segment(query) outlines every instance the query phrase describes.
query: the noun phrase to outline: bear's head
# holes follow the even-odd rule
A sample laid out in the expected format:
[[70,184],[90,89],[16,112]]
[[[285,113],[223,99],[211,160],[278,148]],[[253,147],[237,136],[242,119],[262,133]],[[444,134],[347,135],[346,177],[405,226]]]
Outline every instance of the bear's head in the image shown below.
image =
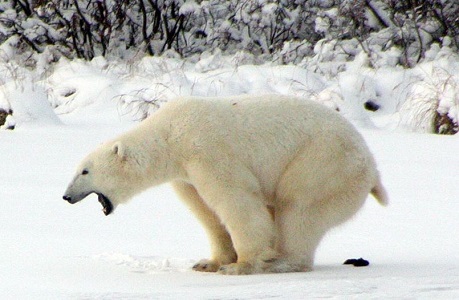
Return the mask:
[[84,159],[78,167],[75,175],[62,198],[72,204],[79,202],[92,193],[98,194],[98,201],[102,204],[104,214],[108,215],[112,213],[118,204],[126,202],[130,198],[137,192],[142,181],[140,173],[142,173],[141,161],[130,152],[128,147],[121,142],[110,142],[102,145]]

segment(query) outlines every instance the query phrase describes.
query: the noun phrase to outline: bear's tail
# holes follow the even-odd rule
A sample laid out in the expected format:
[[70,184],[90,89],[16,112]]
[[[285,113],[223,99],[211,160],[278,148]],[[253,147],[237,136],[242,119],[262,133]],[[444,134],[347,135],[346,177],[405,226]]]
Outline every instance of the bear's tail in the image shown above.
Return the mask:
[[386,206],[389,204],[389,201],[387,193],[383,185],[382,184],[380,179],[378,179],[378,181],[376,185],[371,189],[371,193],[381,205]]

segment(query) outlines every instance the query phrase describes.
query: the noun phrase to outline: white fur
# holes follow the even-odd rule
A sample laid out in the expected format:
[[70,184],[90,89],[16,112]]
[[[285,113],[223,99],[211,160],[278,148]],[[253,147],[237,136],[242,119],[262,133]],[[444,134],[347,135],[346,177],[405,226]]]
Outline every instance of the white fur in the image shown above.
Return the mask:
[[[225,274],[241,274],[304,271],[312,269],[315,251],[324,234],[331,228],[351,218],[363,204],[369,193],[373,194],[381,204],[387,204],[387,196],[379,178],[374,160],[363,139],[350,123],[334,111],[313,102],[279,95],[248,96],[212,99],[200,98],[182,98],[167,104],[135,128],[112,141],[106,143],[89,155],[81,164],[74,180],[69,187],[68,192],[82,195],[91,191],[103,192],[115,205],[125,202],[134,195],[149,187],[165,182],[171,182],[182,199],[201,222],[209,237],[212,251],[212,259],[200,261],[193,269],[200,271],[218,271]],[[89,175],[79,175],[83,169],[89,169]]]

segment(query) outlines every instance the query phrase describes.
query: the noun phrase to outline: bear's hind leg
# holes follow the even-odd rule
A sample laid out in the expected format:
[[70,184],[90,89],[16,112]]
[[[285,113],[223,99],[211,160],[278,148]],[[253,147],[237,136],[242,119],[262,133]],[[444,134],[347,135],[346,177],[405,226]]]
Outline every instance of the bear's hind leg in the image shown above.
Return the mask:
[[313,266],[315,253],[318,246],[325,234],[332,228],[341,224],[351,218],[361,207],[366,199],[367,191],[358,188],[356,191],[348,190],[347,193],[337,193],[319,200],[313,201],[297,202],[297,204],[286,205],[283,209],[276,210],[276,224],[279,234],[278,233],[277,249],[281,254],[281,258],[273,266],[271,272],[284,272],[307,271],[312,270]]
[[209,239],[211,248],[211,259],[203,259],[193,266],[193,270],[204,272],[217,272],[221,266],[224,265],[236,262],[237,256],[232,243],[231,238],[227,231],[213,211],[209,209],[192,185],[181,181],[177,181],[172,183],[175,190],[182,200],[189,208],[201,223],[205,230]]
[[309,208],[292,205],[278,210],[276,210],[276,224],[278,231],[278,237],[276,247],[279,252],[281,257],[272,265],[270,272],[276,273],[295,272],[300,272],[311,271],[313,266],[315,251],[328,228],[321,221]]

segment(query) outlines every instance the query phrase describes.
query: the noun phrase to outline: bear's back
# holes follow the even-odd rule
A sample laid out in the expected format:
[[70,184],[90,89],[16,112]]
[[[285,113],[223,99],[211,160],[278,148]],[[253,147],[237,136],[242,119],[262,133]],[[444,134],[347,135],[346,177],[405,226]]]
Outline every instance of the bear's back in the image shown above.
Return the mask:
[[166,104],[158,112],[151,116],[152,122],[160,126],[167,134],[169,139],[181,147],[195,153],[201,149],[212,149],[216,151],[226,151],[228,155],[244,156],[249,160],[259,161],[259,157],[276,157],[281,160],[288,160],[304,147],[309,147],[316,143],[322,144],[326,143],[327,147],[323,151],[339,151],[343,148],[360,148],[356,151],[363,152],[368,151],[362,137],[347,120],[338,113],[318,103],[308,100],[294,97],[278,95],[264,95],[260,96],[246,95],[245,96],[212,98],[186,97],[177,99]]
[[194,131],[209,135],[213,133],[220,135],[227,136],[232,133],[238,136],[245,134],[251,135],[253,138],[274,135],[279,141],[284,136],[300,135],[304,137],[321,134],[337,134],[350,135],[354,130],[353,126],[343,117],[338,113],[318,103],[301,98],[279,95],[264,95],[258,96],[245,95],[241,96],[207,98],[197,97],[187,97],[179,98],[166,104],[156,113],[152,117],[171,121],[174,128],[181,130]]

